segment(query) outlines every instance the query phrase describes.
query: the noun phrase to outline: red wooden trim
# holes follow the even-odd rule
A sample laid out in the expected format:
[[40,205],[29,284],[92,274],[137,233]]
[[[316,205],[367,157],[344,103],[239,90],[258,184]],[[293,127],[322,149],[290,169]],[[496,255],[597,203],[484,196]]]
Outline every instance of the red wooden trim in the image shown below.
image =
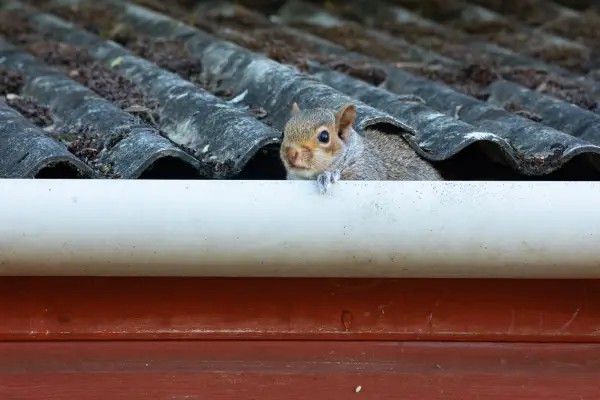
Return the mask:
[[488,400],[525,399],[596,399],[600,397],[600,362],[600,344],[506,344],[351,342],[226,341],[176,341],[114,342],[76,342],[0,343],[0,397],[4,399],[89,400],[174,399],[301,399],[326,400],[347,399],[484,399]]
[[0,340],[109,339],[219,339],[226,338],[297,339],[457,340],[531,341],[600,341],[600,280],[490,280],[429,279],[261,279],[139,278],[3,277],[0,281]]

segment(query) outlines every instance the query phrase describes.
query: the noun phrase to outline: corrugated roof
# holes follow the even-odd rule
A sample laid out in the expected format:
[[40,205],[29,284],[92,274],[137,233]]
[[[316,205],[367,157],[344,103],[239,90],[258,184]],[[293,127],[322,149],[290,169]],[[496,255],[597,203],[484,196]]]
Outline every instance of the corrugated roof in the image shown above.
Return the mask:
[[524,0],[515,8],[493,0],[452,1],[422,0],[364,1],[247,1],[242,5],[222,1],[180,2],[96,0],[0,0],[0,115],[0,177],[24,177],[282,179],[284,175],[277,150],[292,101],[303,107],[336,107],[349,102],[357,104],[357,128],[374,127],[401,134],[418,154],[436,164],[448,179],[597,179],[600,175],[600,57],[598,52],[600,12],[576,10],[545,0]]

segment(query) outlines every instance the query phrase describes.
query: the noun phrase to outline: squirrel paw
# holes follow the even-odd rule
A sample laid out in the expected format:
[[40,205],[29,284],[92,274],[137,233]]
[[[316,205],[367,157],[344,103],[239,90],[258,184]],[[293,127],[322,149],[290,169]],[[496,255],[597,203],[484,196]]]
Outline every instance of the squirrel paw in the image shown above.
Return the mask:
[[331,172],[327,171],[320,174],[317,178],[317,185],[319,189],[320,193],[324,195],[328,191],[331,186],[331,184],[335,183],[340,180],[341,173],[338,169]]

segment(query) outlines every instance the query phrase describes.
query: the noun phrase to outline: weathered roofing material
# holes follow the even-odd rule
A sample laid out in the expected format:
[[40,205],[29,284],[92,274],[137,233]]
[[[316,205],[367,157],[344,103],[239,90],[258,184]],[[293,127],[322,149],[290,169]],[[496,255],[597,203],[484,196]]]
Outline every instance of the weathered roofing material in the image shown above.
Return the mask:
[[[436,140],[429,137],[426,142],[427,152],[416,146],[418,153],[431,160],[442,160],[452,156],[477,140],[487,140],[502,146],[502,155],[508,154],[509,162],[528,174],[544,174],[558,168],[560,164],[546,164],[546,169],[536,166],[535,170],[531,168],[528,156],[518,159],[511,150],[511,145],[503,138],[502,133],[509,139],[523,137],[512,133],[525,129],[528,136],[535,135],[542,139],[548,130],[553,135],[566,135],[484,103],[422,78],[415,77],[399,69],[373,59],[350,53],[320,41],[315,41],[314,46],[321,47],[323,54],[333,52],[367,60],[386,69],[389,75],[383,86],[393,92],[401,94],[411,93],[424,98],[428,104],[448,114],[454,112],[457,106],[462,106],[461,117],[465,122],[479,124],[474,128],[457,131],[452,129],[454,123],[450,118],[431,111],[420,119],[411,114],[410,119],[419,121],[422,127],[433,114],[445,123],[444,129],[437,130],[437,134],[444,137]],[[210,75],[219,77],[225,85],[230,84],[236,94],[248,89],[250,103],[266,104],[276,127],[281,129],[288,114],[287,104],[297,97],[300,107],[315,106],[336,107],[347,101],[337,102],[327,99],[320,90],[305,91],[300,95],[291,92],[287,98],[276,97],[273,101],[269,91],[279,93],[278,87],[289,80],[283,75],[271,72],[270,65],[280,71],[291,70],[239,47],[220,43],[210,36],[196,30],[191,34],[187,29],[184,34],[189,34],[186,43],[191,54],[197,55],[208,69],[214,64],[218,69],[211,69]],[[149,35],[156,34],[171,36],[181,35],[184,28],[178,21],[147,11],[136,5],[123,6],[123,17],[137,29]],[[375,98],[371,96],[363,97],[347,89],[360,83],[344,75],[337,75],[337,81],[324,81],[330,86],[359,100],[377,107],[382,103],[371,103]],[[261,60],[261,64],[254,64],[254,77],[241,77],[240,72],[246,62],[233,58],[231,62],[222,62],[234,54]],[[550,148],[551,144],[536,139],[535,146],[528,153],[535,152],[536,162],[540,159],[537,154],[552,155],[556,152]],[[260,85],[263,76],[274,80],[277,75],[280,83]],[[421,136],[416,126],[403,123],[416,135]],[[396,108],[397,116],[406,115],[401,108]],[[160,30],[156,29],[157,20],[162,21]],[[317,78],[324,79],[326,75],[315,74]],[[492,119],[489,110],[496,111]],[[312,99],[306,102],[309,92]],[[500,130],[489,129],[485,124]],[[232,64],[235,69],[226,70]],[[226,49],[228,53],[217,53]],[[232,77],[232,81],[227,81],[227,77]],[[361,124],[361,129],[367,125]],[[409,85],[415,83],[414,88]],[[470,115],[475,116],[469,120]],[[296,90],[290,85],[291,90]]]
[[[302,0],[287,0],[272,19],[276,21],[293,26],[300,24],[302,30],[312,32],[316,29],[327,27],[349,28],[360,29],[364,36],[385,41],[389,45],[396,43],[407,43],[402,38],[386,31],[379,30],[383,13],[394,24],[400,26],[414,26],[419,28],[420,36],[425,44],[429,44],[433,47],[439,47],[438,52],[447,55],[436,60],[448,65],[465,61],[463,57],[465,53],[476,56],[480,60],[486,60],[505,66],[535,67],[550,71],[560,76],[586,83],[596,94],[600,95],[600,83],[589,78],[569,71],[559,66],[528,55],[519,53],[491,42],[487,42],[451,27],[439,24],[396,5],[358,0],[347,2],[361,11],[356,14],[364,25],[335,15],[320,7]],[[410,51],[403,55],[415,61],[429,62],[434,60],[434,56],[429,55],[430,51],[418,45],[412,45],[411,49],[420,49],[416,51]],[[447,50],[437,44],[444,38],[452,44]],[[551,40],[547,38],[549,47],[553,44]],[[576,43],[568,42],[570,46]],[[422,54],[429,54],[425,58]],[[481,6],[476,8],[481,11]]]
[[5,103],[0,101],[0,175],[9,178],[30,178],[43,176],[58,165],[67,169],[60,171],[67,177],[94,177],[94,171],[68,151],[65,147],[51,138],[47,134]]
[[[356,116],[355,125],[360,129],[376,126],[386,131],[396,128],[398,132],[411,136],[419,134],[415,126],[407,123],[399,116],[403,113],[398,110],[389,113],[356,100],[306,75],[300,73],[293,67],[277,63],[263,56],[230,43],[224,42],[210,35],[183,25],[179,22],[134,5],[125,5],[126,13],[124,17],[141,32],[149,35],[186,36],[186,45],[191,53],[201,59],[206,69],[207,76],[219,81],[221,85],[232,90],[235,95],[244,95],[244,101],[251,104],[261,104],[268,112],[270,121],[275,128],[282,129],[288,117],[291,104],[295,100],[301,108],[316,107],[337,107],[351,102],[356,104]],[[428,109],[429,117],[433,115],[449,122],[448,117]],[[418,146],[414,146],[415,151],[425,154]],[[458,125],[453,120],[450,125]],[[386,129],[382,124],[389,125]]]
[[[543,177],[562,168],[570,160],[582,155],[599,174],[600,135],[596,133],[598,107],[586,110],[535,88],[528,88],[501,76],[486,87],[487,95],[479,99],[441,82],[425,78],[398,64],[347,49],[345,43],[333,43],[301,29],[285,26],[293,20],[312,25],[344,25],[350,22],[316,7],[306,7],[302,13],[295,13],[304,3],[297,1],[286,2],[273,23],[256,12],[255,21],[261,18],[260,26],[232,27],[225,22],[214,32],[204,32],[202,24],[195,27],[175,18],[131,2],[107,0],[71,0],[67,3],[81,8],[102,5],[117,23],[133,27],[138,34],[150,37],[178,39],[191,55],[202,62],[202,81],[191,81],[156,65],[116,43],[15,0],[3,0],[0,8],[27,14],[33,30],[54,40],[85,48],[94,59],[135,84],[159,104],[159,120],[155,127],[140,122],[139,134],[128,134],[113,148],[103,153],[115,171],[119,177],[140,177],[153,161],[151,153],[176,159],[198,172],[198,177],[225,179],[241,177],[249,167],[273,171],[279,168],[276,151],[291,103],[295,101],[302,107],[336,107],[349,102],[357,103],[357,129],[373,126],[403,135],[415,151],[433,162],[453,159],[471,144],[488,143],[480,149],[489,159],[509,165],[523,175]],[[91,113],[68,114],[83,106],[71,106],[69,94],[61,101],[62,92],[45,95],[26,86],[24,93],[49,106],[60,124],[77,121],[111,136],[122,121],[136,121],[132,114],[113,106],[115,114],[94,120]],[[570,71],[461,33],[462,46],[492,56],[503,65],[544,68],[576,84],[586,85],[595,96],[600,96],[600,83]],[[248,49],[238,44],[241,37],[255,31],[283,33],[308,49],[302,69],[291,60],[278,62],[264,49]],[[464,69],[464,60],[452,58],[394,36],[371,25],[370,40],[404,52],[402,58],[428,65],[432,63],[457,73]],[[366,63],[385,72],[382,84],[374,85],[335,70],[336,66],[323,61],[332,55],[346,62]],[[203,17],[215,18],[213,24],[220,24],[219,13],[235,17],[241,8],[222,3],[203,9]],[[68,82],[73,91],[86,89],[66,76],[45,70],[57,82]],[[535,38],[570,44],[586,52],[586,46],[537,32]],[[164,144],[165,148],[143,149],[142,145],[151,146],[141,137],[148,135]],[[535,114],[536,118],[504,109],[508,103],[518,103],[523,110]],[[212,89],[230,91],[236,101],[226,101],[211,93]],[[469,7],[475,17],[496,16],[482,7]],[[258,118],[248,111],[249,106],[266,110],[267,118]],[[31,68],[24,71],[32,83],[43,69]],[[393,15],[399,20],[413,17],[396,7]],[[140,140],[139,144],[117,151],[127,140]],[[424,98],[425,105],[409,99],[416,96]],[[1,62],[12,67],[12,55]],[[111,103],[96,96],[96,104]],[[364,23],[375,20],[365,12]],[[35,0],[29,0],[30,4],[47,7]],[[283,177],[279,172],[266,175]],[[433,27],[438,24],[422,19]],[[589,169],[580,173],[589,176]],[[72,22],[77,23],[77,12]]]
[[568,132],[573,136],[596,145],[600,145],[600,115],[581,108],[569,103],[521,86],[505,80],[497,80],[490,85],[490,97],[487,102],[500,106],[509,102],[516,102],[520,104],[527,104],[529,109],[533,111],[541,117],[545,124],[561,131]]
[[177,163],[184,165],[177,172],[184,173],[181,169],[187,167],[191,171],[199,168],[198,161],[160,135],[158,131],[110,102],[95,94],[89,89],[67,77],[57,70],[46,65],[40,60],[0,39],[0,66],[19,69],[25,74],[26,80],[23,90],[23,95],[32,97],[49,106],[53,114],[60,119],[64,135],[72,135],[82,127],[103,133],[104,150],[96,163],[104,165],[112,165],[112,172],[124,178],[137,178],[153,164],[166,157],[171,159],[169,164],[172,169]]
[[160,127],[172,141],[192,150],[193,155],[200,159],[201,163],[196,163],[205,176],[218,179],[229,178],[240,173],[246,163],[262,147],[278,143],[281,135],[278,131],[262,123],[248,113],[225,102],[194,84],[158,67],[153,63],[135,56],[114,42],[104,40],[56,17],[42,13],[33,14],[33,10],[14,1],[13,8],[30,13],[38,31],[58,40],[85,48],[93,58],[105,64],[139,86],[153,98],[159,101]]
[[[455,91],[448,87],[408,73],[400,69],[366,56],[340,50],[316,40],[312,43],[317,47],[321,47],[322,54],[333,52],[352,58],[366,60],[387,70],[388,77],[381,87],[398,94],[411,94],[423,97],[429,106],[441,111],[447,115],[452,115],[458,110],[462,120],[477,128],[470,131],[463,131],[461,136],[457,136],[458,132],[441,129],[436,132],[439,138],[423,141],[428,151],[422,156],[432,160],[440,160],[450,157],[474,142],[482,140],[490,141],[500,146],[497,155],[526,175],[545,175],[559,168],[566,160],[585,152],[599,154],[600,147],[592,143],[586,142],[543,125]],[[336,79],[327,80],[332,74],[324,70],[319,74],[314,75],[330,86],[364,102],[373,101],[373,97],[363,91],[355,92],[358,83],[343,75],[335,75]],[[124,7],[125,18],[139,29],[152,25],[151,20],[157,15],[141,11],[139,6]],[[210,65],[210,59],[201,54],[211,41],[206,36],[198,32],[188,38],[187,42],[192,54],[199,55],[206,65]],[[182,25],[171,19],[170,30],[165,22],[160,31],[161,35],[176,35]],[[260,88],[255,87],[250,89],[250,93],[261,93]],[[227,75],[224,71],[212,71],[216,76]],[[305,36],[305,40],[310,40],[310,36]],[[238,85],[236,92],[242,89]],[[270,104],[282,104],[278,101]]]

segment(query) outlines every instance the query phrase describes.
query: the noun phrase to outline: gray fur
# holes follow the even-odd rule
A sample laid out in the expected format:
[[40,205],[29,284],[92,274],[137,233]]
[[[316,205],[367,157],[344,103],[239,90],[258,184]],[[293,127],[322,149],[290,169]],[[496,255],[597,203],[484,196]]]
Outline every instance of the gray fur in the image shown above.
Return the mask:
[[392,134],[387,134],[373,130],[366,130],[362,136],[354,131],[350,133],[347,143],[347,150],[343,156],[332,165],[332,169],[340,169],[341,180],[442,180],[440,173],[429,163],[416,154],[400,136]]
[[401,136],[393,134],[387,134],[373,130],[368,130],[364,132],[365,150],[362,159],[374,165],[376,165],[380,172],[379,176],[381,180],[443,180],[442,176],[436,168],[431,164],[419,156],[404,140]]

